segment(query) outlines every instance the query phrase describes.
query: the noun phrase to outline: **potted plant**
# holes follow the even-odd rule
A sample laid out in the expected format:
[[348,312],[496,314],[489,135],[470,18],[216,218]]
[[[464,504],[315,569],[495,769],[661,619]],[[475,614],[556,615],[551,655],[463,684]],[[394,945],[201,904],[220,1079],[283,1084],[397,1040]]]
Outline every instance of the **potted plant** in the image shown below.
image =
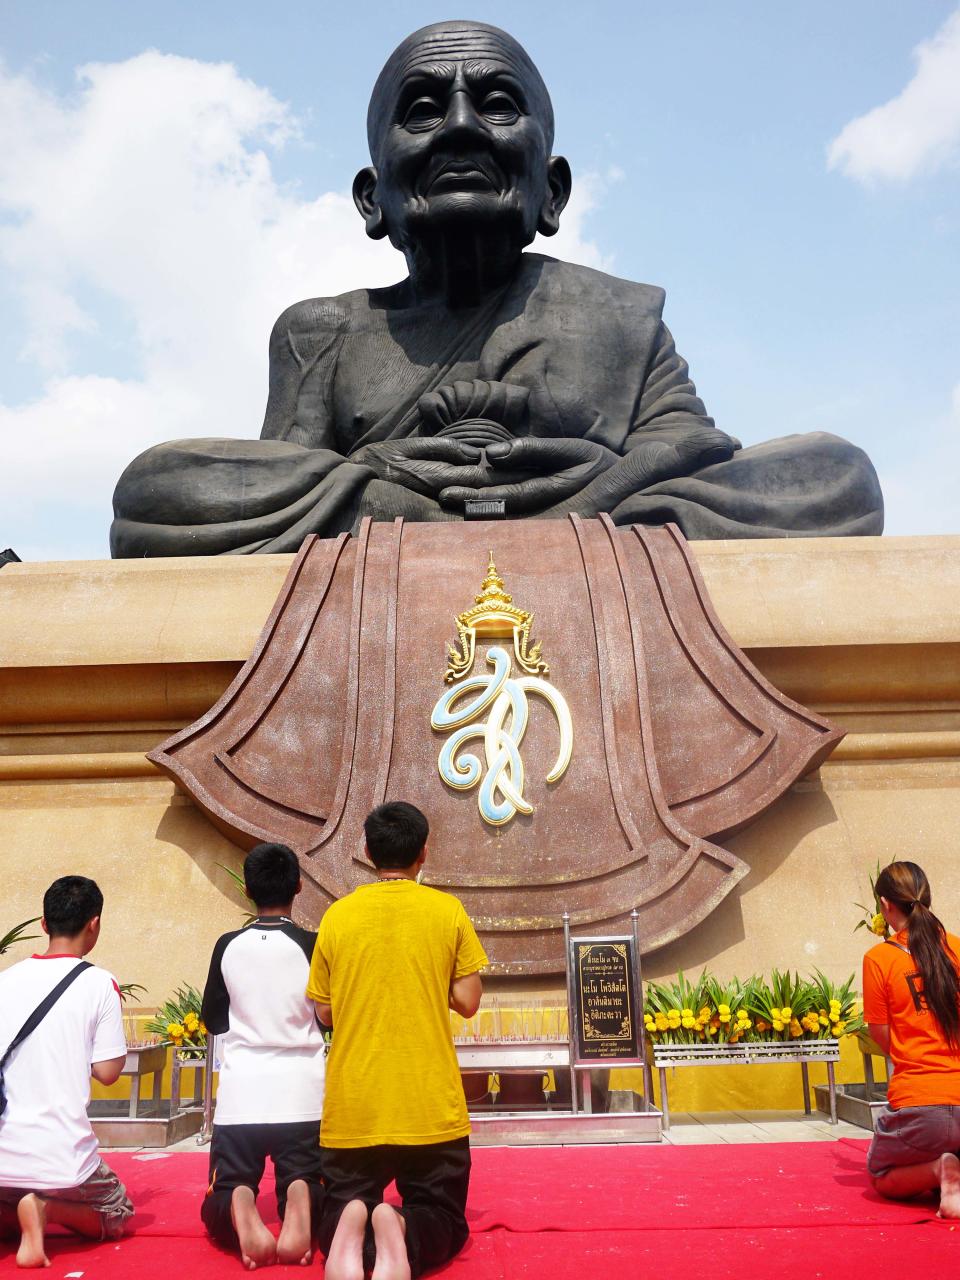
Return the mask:
[[[876,883],[880,873],[879,861],[876,862],[873,875],[869,877],[870,897],[870,904],[854,903],[861,915],[853,930],[867,929],[871,935],[885,941],[891,934],[882,911],[880,899],[876,889]],[[864,1024],[857,1034],[859,1047],[865,1056],[886,1056],[870,1035]]]
[[162,1004],[153,1018],[146,1023],[145,1031],[161,1036],[165,1043],[171,1044],[182,1061],[204,1059],[206,1052],[206,1028],[200,1016],[202,1000],[202,994],[187,983],[176,990],[173,996]]
[[8,949],[16,943],[36,939],[42,935],[27,935],[23,931],[38,921],[41,917],[34,917],[15,926],[0,939],[0,955],[4,954]]

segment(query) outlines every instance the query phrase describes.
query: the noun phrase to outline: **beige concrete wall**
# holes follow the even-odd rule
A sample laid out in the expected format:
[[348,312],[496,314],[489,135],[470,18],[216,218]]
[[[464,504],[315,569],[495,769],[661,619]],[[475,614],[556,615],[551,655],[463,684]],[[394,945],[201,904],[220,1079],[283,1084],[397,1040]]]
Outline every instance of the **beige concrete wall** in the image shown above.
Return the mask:
[[[143,757],[144,751],[206,710],[247,656],[283,580],[291,557],[11,565],[0,572],[0,858],[5,889],[0,930],[38,911],[43,888],[58,875],[76,871],[97,878],[106,893],[105,925],[97,958],[123,980],[143,982],[156,1002],[182,980],[202,984],[212,941],[242,918],[243,904],[217,863],[239,866],[241,855]],[[708,966],[723,976],[777,967],[820,967],[838,979],[859,968],[865,934],[852,932],[855,899],[864,900],[867,873],[876,861],[909,856],[926,867],[934,884],[935,906],[954,929],[960,927],[960,545],[960,537],[694,544],[715,607],[735,638],[777,686],[847,727],[850,735],[818,773],[798,783],[767,814],[728,843],[752,871],[708,920],[682,940],[649,958],[647,972],[656,976]],[[1,966],[27,953],[23,946],[0,959]]]

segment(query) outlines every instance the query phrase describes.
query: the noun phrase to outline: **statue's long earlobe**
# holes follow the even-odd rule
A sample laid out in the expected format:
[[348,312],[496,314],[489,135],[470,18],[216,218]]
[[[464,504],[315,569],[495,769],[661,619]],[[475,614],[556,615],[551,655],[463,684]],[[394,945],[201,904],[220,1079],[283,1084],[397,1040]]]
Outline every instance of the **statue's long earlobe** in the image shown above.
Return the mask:
[[569,199],[572,187],[572,176],[569,164],[565,158],[560,156],[551,156],[548,161],[547,184],[547,192],[540,212],[537,229],[544,237],[556,234],[559,228],[560,217]]
[[377,172],[371,165],[359,171],[354,180],[352,189],[353,199],[358,210],[364,218],[366,233],[372,239],[383,239],[387,234],[387,228],[380,206],[376,203],[375,194]]

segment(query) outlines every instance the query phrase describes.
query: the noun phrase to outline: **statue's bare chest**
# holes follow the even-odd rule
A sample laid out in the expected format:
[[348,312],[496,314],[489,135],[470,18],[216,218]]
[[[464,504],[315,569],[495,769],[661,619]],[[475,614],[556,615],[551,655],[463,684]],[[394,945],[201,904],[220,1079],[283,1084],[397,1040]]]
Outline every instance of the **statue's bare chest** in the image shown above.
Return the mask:
[[344,453],[370,431],[376,432],[377,424],[395,415],[399,405],[408,401],[413,412],[418,397],[443,382],[475,378],[483,339],[458,341],[457,326],[447,317],[427,317],[421,312],[413,317],[408,313],[386,319],[381,312],[370,318],[372,322],[347,333],[342,340],[333,377],[330,399],[337,442]]

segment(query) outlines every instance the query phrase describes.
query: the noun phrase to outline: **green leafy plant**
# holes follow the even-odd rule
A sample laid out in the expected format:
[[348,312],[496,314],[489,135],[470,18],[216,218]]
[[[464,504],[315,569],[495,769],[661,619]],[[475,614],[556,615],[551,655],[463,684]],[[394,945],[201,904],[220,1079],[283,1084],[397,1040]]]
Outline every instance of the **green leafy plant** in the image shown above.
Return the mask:
[[173,996],[158,1007],[157,1014],[144,1025],[146,1032],[158,1035],[179,1049],[195,1050],[198,1057],[206,1048],[206,1028],[200,1016],[202,1001],[202,994],[189,984],[185,984],[176,990]]
[[38,921],[41,917],[34,917],[15,926],[0,939],[0,954],[5,953],[10,947],[19,942],[34,940],[42,935],[29,935],[24,933],[25,930]]
[[850,976],[843,984],[834,983],[817,968],[811,986],[816,996],[815,1009],[820,1029],[817,1033],[824,1036],[831,1035],[856,1034],[866,1029],[854,985],[854,975]]
[[889,936],[889,928],[882,913],[880,899],[876,889],[876,884],[880,874],[879,859],[875,865],[873,874],[869,879],[869,884],[872,900],[872,904],[868,906],[861,903],[854,903],[861,913],[861,918],[854,927],[854,931],[865,928],[878,937],[885,939]]
[[[246,886],[243,877],[233,870],[224,864],[219,863],[216,865],[226,872],[235,886],[246,900],[250,901],[249,897],[246,892]],[[245,916],[244,923],[247,924],[256,919],[256,915],[249,913]]]
[[142,984],[134,983],[121,983],[119,986],[121,1001],[125,1003],[128,999],[140,1003],[140,995],[137,993],[145,993],[147,989]]
[[723,982],[704,971],[693,983],[680,972],[672,983],[647,982],[645,990],[644,1024],[648,1037],[656,1044],[735,1044],[741,1041],[811,1039],[858,1033],[864,1025],[857,1006],[853,974],[842,984],[834,984],[818,969],[811,978],[801,978],[797,972],[773,970],[769,979],[756,975],[743,980],[736,978]]
[[753,995],[752,1012],[759,1023],[766,1024],[758,1029],[770,1033],[774,1039],[788,1039],[803,1035],[801,1020],[808,1015],[813,1005],[813,995],[809,983],[800,979],[798,973],[773,969],[769,982],[758,982]]
[[704,1028],[709,1021],[711,1011],[707,1003],[706,974],[705,969],[696,981],[691,982],[681,970],[672,984],[648,983],[644,1022],[649,1035],[654,1033],[660,1042],[671,1044],[693,1044],[704,1038]]
[[752,1008],[759,979],[753,977],[744,982],[736,978],[724,984],[710,975],[705,982],[705,993],[712,1008],[710,1019],[706,1026],[707,1035],[721,1043],[736,1043],[746,1038],[753,1028],[753,1017]]

